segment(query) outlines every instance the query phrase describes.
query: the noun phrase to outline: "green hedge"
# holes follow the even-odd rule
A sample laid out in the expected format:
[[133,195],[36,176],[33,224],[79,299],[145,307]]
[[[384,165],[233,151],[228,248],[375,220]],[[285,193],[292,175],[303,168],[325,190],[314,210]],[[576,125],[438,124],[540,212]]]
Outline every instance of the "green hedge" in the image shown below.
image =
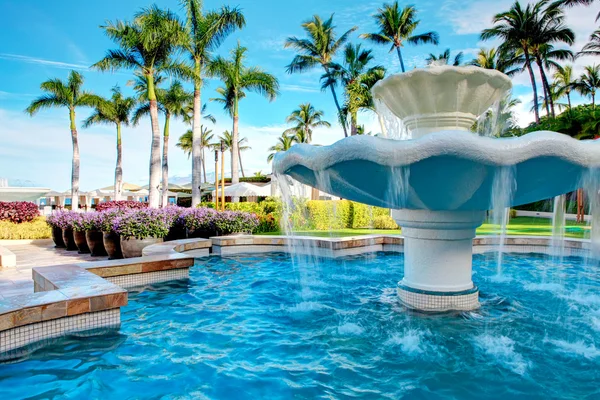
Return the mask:
[[353,206],[352,202],[345,200],[336,201],[332,200],[312,200],[307,202],[307,208],[310,228],[318,230],[340,229],[352,227],[353,213]]

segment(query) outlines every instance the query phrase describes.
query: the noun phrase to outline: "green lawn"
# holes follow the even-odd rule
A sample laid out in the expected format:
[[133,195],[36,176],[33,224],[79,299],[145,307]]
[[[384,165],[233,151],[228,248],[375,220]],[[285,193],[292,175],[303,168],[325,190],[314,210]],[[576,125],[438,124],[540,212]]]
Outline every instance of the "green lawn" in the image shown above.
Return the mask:
[[[531,217],[517,217],[510,220],[507,231],[507,235],[552,236],[552,223],[550,219]],[[359,236],[360,235],[377,234],[384,235],[402,233],[398,230],[351,229],[340,229],[329,231],[319,231],[315,230],[309,231],[298,231],[294,233],[303,236],[332,237]],[[567,221],[566,232],[566,237],[581,238],[589,236],[589,225],[581,224],[577,224],[573,221]],[[486,223],[476,230],[478,235],[499,234],[499,226]],[[270,233],[265,233],[262,235],[282,235],[282,232],[272,232]]]

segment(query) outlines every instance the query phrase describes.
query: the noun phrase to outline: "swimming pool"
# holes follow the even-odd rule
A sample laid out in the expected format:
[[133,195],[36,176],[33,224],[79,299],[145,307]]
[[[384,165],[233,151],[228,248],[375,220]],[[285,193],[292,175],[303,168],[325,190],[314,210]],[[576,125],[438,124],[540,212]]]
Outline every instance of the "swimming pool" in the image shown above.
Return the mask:
[[0,399],[65,397],[72,398],[219,398],[399,398],[405,396],[420,398],[532,398],[553,397],[576,398],[600,396],[600,278],[597,265],[572,256],[557,264],[544,255],[505,254],[502,277],[496,276],[496,264],[493,255],[474,255],[474,280],[480,289],[481,310],[456,314],[419,314],[406,311],[398,301],[395,288],[403,273],[403,256],[396,253],[376,253],[332,259],[293,258],[283,253],[199,258],[188,280],[146,287],[130,292],[129,306],[122,308],[122,326],[120,332],[91,337],[63,339],[13,364],[0,364]]

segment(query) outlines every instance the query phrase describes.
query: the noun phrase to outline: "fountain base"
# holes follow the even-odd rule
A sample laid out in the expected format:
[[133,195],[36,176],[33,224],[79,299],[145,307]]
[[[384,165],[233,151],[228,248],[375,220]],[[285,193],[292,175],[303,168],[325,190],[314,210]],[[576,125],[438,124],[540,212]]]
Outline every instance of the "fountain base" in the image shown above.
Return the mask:
[[440,211],[403,209],[393,210],[392,216],[401,227],[404,238],[404,247],[405,263],[404,277],[398,285],[398,294],[403,303],[410,308],[422,311],[472,310],[479,307],[477,287],[472,283],[472,241],[475,236],[475,229],[482,224],[485,217],[485,211]]

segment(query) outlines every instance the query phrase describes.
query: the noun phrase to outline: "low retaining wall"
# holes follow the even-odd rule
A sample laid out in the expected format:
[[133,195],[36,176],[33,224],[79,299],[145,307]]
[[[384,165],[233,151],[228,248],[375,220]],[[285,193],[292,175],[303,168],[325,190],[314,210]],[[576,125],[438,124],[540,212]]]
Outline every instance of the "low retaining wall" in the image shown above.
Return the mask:
[[12,268],[16,267],[16,255],[11,251],[4,247],[0,245],[0,268]]

